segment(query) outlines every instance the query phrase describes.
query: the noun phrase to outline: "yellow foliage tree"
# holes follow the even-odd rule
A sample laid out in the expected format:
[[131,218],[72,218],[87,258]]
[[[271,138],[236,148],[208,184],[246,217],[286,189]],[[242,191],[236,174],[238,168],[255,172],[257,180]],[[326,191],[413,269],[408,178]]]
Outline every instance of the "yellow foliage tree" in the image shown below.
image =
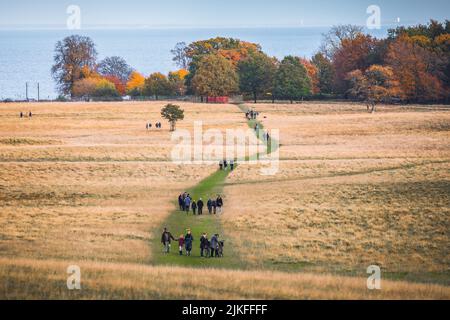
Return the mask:
[[127,93],[133,95],[139,95],[142,91],[144,87],[145,83],[145,77],[141,74],[135,71],[133,71],[130,76],[130,78],[126,86]]

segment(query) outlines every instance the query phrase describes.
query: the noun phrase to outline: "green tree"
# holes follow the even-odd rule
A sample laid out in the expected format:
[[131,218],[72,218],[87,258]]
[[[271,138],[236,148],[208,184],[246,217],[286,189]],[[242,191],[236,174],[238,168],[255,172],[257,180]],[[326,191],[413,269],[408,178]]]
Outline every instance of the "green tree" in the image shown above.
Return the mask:
[[273,86],[276,69],[276,60],[261,52],[255,52],[250,54],[247,58],[238,63],[238,72],[240,83],[240,91],[252,95],[256,104],[257,102],[257,98],[259,94],[263,94],[269,92],[273,93]]
[[165,119],[169,121],[171,127],[171,131],[175,131],[177,122],[184,119],[184,110],[182,110],[179,106],[171,104],[167,104],[161,111],[161,116]]
[[54,64],[51,69],[52,75],[57,84],[58,90],[60,94],[73,96],[73,89],[75,82],[83,78],[83,68],[94,69],[97,55],[94,42],[88,37],[73,35],[63,39],[62,41],[58,41],[55,48],[54,59]]
[[317,78],[318,76],[318,87],[321,94],[333,94],[333,87],[335,74],[332,62],[328,59],[321,53],[317,53],[312,59],[312,62],[316,67],[318,71]]
[[238,91],[238,76],[231,62],[222,56],[218,55],[214,55],[210,54],[203,57],[199,62],[197,71],[192,80],[192,86],[196,94],[202,96],[227,96]]
[[277,97],[290,100],[292,104],[294,100],[299,100],[311,94],[311,81],[304,66],[297,57],[287,56],[281,62],[275,77],[275,93]]
[[145,80],[144,91],[144,95],[150,96],[154,96],[157,101],[161,95],[173,95],[173,87],[170,82],[164,74],[158,73],[153,73]]

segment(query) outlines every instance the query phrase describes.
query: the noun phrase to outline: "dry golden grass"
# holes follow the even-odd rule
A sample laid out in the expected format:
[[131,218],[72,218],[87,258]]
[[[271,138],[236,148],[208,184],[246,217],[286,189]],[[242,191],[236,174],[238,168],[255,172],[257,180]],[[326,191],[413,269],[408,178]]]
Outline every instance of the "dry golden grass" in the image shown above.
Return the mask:
[[[0,297],[11,299],[112,299],[178,299],[259,299],[287,298],[292,299],[450,299],[449,288],[445,286],[383,281],[381,292],[372,292],[366,289],[365,270],[369,264],[380,264],[386,273],[410,272],[418,278],[404,277],[409,280],[437,282],[448,285],[449,251],[449,114],[442,109],[383,107],[374,115],[365,114],[363,106],[342,104],[259,105],[265,127],[281,129],[281,161],[279,174],[272,177],[259,176],[258,166],[241,165],[230,177],[226,186],[226,212],[222,219],[227,234],[232,235],[226,244],[236,246],[248,271],[201,270],[152,266],[151,242],[160,235],[159,227],[173,208],[173,199],[184,189],[192,186],[216,170],[215,166],[177,165],[170,162],[170,152],[174,144],[167,129],[146,132],[144,123],[160,121],[159,111],[165,102],[126,103],[76,103],[0,104]],[[203,120],[204,129],[246,128],[245,118],[236,106],[180,103],[186,111],[186,120],[179,124],[179,128],[192,130],[193,121]],[[82,292],[71,292],[66,289],[66,267],[76,263],[82,267]],[[18,114],[31,110],[35,115],[32,119],[19,119]],[[253,268],[294,271],[290,273],[249,270]],[[329,274],[358,274],[361,278],[348,278]],[[308,275],[297,271],[316,272]],[[204,281],[213,276],[217,281]],[[186,287],[195,288],[187,293]]]
[[367,267],[372,264],[380,265],[387,276],[417,281],[430,281],[449,284],[450,249],[450,112],[439,108],[403,110],[397,107],[381,107],[377,114],[366,114],[363,106],[351,105],[304,104],[300,105],[257,105],[265,127],[281,129],[280,170],[275,176],[260,176],[258,166],[244,165],[231,175],[226,188],[227,213],[224,217],[225,229],[234,234],[233,244],[239,247],[240,254],[254,267],[283,270],[333,272],[348,274],[364,274]]
[[[217,166],[183,166],[174,164],[170,161],[170,152],[174,144],[165,121],[163,130],[146,131],[145,125],[148,120],[154,124],[160,120],[159,113],[165,102],[140,103],[67,103],[11,104],[0,105],[0,220],[0,256],[13,258],[68,259],[136,263],[148,263],[152,262],[150,242],[160,235],[159,227],[173,208],[173,201],[181,191],[195,184],[213,172]],[[211,127],[224,128],[246,126],[235,106],[202,105],[187,103],[180,103],[186,111],[186,120],[179,124],[180,128],[192,129],[194,120],[203,120],[205,128]],[[19,112],[31,110],[34,114],[32,119],[18,117]]]
[[140,265],[84,262],[79,265],[81,269],[81,290],[69,291],[66,286],[68,264],[60,261],[16,260],[0,259],[0,296],[6,299],[162,299],[183,299],[187,300],[198,299],[450,299],[450,288],[436,285],[413,284],[399,281],[382,281],[382,290],[368,291],[365,278],[310,274],[297,274],[263,271],[235,271],[211,269],[195,269],[172,267],[157,267]]

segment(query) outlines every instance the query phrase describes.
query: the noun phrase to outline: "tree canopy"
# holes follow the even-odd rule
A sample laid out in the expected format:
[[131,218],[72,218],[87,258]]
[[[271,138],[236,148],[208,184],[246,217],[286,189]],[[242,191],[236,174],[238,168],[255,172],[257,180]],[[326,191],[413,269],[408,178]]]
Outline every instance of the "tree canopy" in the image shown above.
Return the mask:
[[222,56],[218,55],[210,54],[205,56],[199,61],[196,73],[192,80],[192,86],[195,93],[201,96],[227,96],[238,91],[238,76],[231,62]]
[[287,99],[293,102],[293,100],[299,100],[311,94],[311,81],[308,76],[306,69],[297,57],[289,56],[281,61],[275,77],[275,93],[277,97]]
[[76,35],[71,35],[56,43],[54,58],[54,64],[51,71],[54,79],[57,84],[59,92],[64,95],[73,95],[73,87],[76,81],[82,79],[83,75],[83,68],[88,67],[86,68],[94,69],[96,61],[97,53],[94,42],[88,37]]

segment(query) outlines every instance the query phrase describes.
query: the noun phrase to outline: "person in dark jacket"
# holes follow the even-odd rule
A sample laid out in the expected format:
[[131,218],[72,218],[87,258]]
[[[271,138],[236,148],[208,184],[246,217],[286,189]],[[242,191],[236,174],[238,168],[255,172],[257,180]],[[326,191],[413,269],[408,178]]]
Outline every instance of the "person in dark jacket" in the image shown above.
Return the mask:
[[196,215],[197,205],[196,201],[194,199],[191,204],[192,212],[193,210],[193,215]]
[[219,194],[216,200],[216,204],[218,208],[218,212],[219,214],[222,213],[223,201],[223,200]]
[[164,251],[167,255],[170,252],[171,240],[175,240],[171,233],[165,227],[161,237],[161,243],[162,243],[164,247]]
[[213,209],[212,204],[212,200],[210,199],[208,199],[207,204],[207,206],[209,214],[212,214],[212,207]]
[[178,198],[178,202],[180,210],[180,211],[184,211],[184,203],[183,196],[181,193]]
[[210,249],[211,257],[218,257],[218,251],[219,239],[218,241],[219,236],[220,235],[216,234],[215,235],[211,237],[210,245]]
[[216,214],[217,212],[217,204],[216,200],[212,200],[212,206],[213,214]]
[[203,211],[204,204],[202,199],[201,197],[197,203],[198,215],[202,215],[203,214],[202,209]]
[[192,235],[190,230],[188,230],[186,235],[185,236],[185,243],[186,255],[189,256],[191,255],[192,247],[194,239]]
[[204,257],[204,252],[206,245],[205,246],[207,239],[207,234],[205,233],[203,233],[200,240],[200,256],[203,257]]

